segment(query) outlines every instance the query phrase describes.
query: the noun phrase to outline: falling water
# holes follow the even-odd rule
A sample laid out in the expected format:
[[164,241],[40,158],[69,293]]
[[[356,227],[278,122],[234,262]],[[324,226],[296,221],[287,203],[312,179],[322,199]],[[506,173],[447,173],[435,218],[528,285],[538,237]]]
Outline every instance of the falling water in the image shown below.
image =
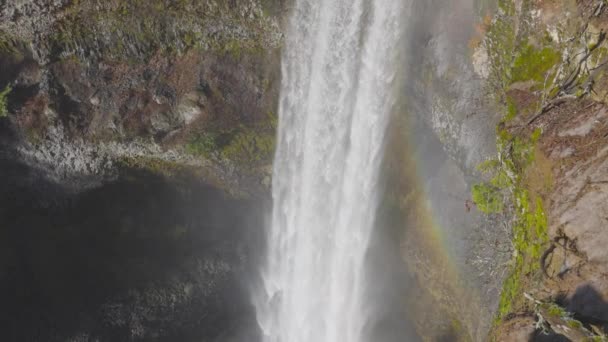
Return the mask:
[[256,297],[258,321],[267,342],[356,342],[365,340],[365,326],[369,323],[370,303],[366,303],[364,261],[374,223],[379,191],[379,172],[383,151],[384,135],[393,105],[393,82],[405,0],[296,0],[287,34],[282,63],[282,85],[279,132],[273,179],[273,207],[272,223],[268,233],[268,251],[262,273],[263,286]]

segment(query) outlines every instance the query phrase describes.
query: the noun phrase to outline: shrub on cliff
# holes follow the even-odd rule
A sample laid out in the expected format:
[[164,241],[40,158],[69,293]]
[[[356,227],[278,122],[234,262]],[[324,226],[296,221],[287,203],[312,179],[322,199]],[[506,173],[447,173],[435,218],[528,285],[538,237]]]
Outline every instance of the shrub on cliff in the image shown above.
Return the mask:
[[472,191],[472,195],[473,201],[476,205],[478,209],[485,213],[497,213],[503,211],[503,199],[499,189],[495,187],[485,183],[473,185]]

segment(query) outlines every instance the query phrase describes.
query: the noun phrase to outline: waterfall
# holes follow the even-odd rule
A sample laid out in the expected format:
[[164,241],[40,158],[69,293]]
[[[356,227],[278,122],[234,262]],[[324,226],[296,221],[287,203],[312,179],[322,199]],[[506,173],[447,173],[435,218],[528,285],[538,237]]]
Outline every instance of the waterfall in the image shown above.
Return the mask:
[[374,281],[365,277],[364,261],[374,224],[379,194],[379,171],[382,160],[384,136],[394,102],[395,65],[402,27],[405,0],[296,0],[286,37],[282,61],[282,86],[279,107],[279,129],[273,176],[273,212],[267,238],[268,250],[261,273],[262,285],[255,298],[258,321],[267,342],[352,342],[365,341],[365,326],[369,323],[370,303],[366,303],[365,288]]

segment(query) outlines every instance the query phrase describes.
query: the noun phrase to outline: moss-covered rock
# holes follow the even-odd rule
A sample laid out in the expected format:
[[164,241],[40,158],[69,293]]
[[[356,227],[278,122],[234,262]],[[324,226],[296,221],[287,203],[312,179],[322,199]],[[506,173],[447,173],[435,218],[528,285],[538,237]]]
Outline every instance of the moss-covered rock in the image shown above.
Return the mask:
[[[585,219],[599,210],[600,198],[605,198],[605,192],[596,188],[589,190],[581,187],[604,165],[596,153],[605,133],[602,128],[583,129],[587,123],[604,114],[603,94],[606,82],[604,76],[607,18],[603,1],[561,1],[543,2],[500,0],[499,12],[492,21],[482,45],[489,56],[489,70],[487,79],[493,97],[501,109],[504,118],[498,126],[497,158],[483,166],[491,175],[484,186],[500,190],[511,219],[513,255],[510,275],[504,282],[496,322],[498,335],[491,336],[497,340],[507,340],[517,332],[510,331],[513,322],[533,309],[534,303],[526,299],[524,292],[574,300],[582,283],[598,283],[595,277],[606,272],[606,263],[589,264],[584,260],[594,250],[592,241],[605,240],[606,235],[591,227],[597,227],[596,221]],[[590,339],[591,334],[580,329],[587,321],[577,321],[559,305],[542,305],[537,327],[542,323],[542,317],[554,327],[553,332],[578,341]],[[587,204],[579,200],[589,192],[593,192]],[[587,319],[578,308],[571,313]],[[579,233],[592,228],[596,234]],[[576,220],[572,212],[580,213]]]

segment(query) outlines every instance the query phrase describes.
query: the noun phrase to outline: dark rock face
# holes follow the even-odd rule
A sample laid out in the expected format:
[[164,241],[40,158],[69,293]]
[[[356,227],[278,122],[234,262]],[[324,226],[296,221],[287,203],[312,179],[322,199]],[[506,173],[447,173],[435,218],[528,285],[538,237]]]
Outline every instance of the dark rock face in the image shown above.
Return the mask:
[[170,57],[159,55],[144,63],[134,66],[119,62],[102,62],[92,65],[88,65],[77,59],[62,60],[53,64],[50,69],[49,83],[51,90],[48,95],[40,94],[42,101],[48,101],[57,113],[62,124],[67,128],[70,135],[91,138],[95,137],[107,140],[127,140],[145,136],[167,146],[184,143],[189,134],[212,130],[227,130],[240,124],[249,125],[266,120],[267,112],[273,105],[263,84],[265,77],[277,77],[266,75],[254,79],[248,73],[266,68],[259,57],[235,59],[230,56],[222,57],[191,52],[182,56]]
[[[90,0],[0,1],[0,92],[9,85],[8,116],[0,118],[0,231],[0,341],[256,341],[258,332],[248,293],[255,256],[261,251],[263,201],[267,188],[261,181],[267,178],[272,155],[279,74],[280,23],[284,5],[282,0],[188,1]],[[228,196],[225,190],[257,198],[256,202]]]
[[16,160],[10,150],[3,148],[0,152],[0,175],[2,182],[0,189],[0,301],[3,305],[0,321],[0,339],[4,341],[205,341],[256,340],[255,319],[247,291],[253,253],[259,246],[257,242],[261,224],[260,208],[247,201],[231,199],[218,190],[192,179],[168,179],[144,172],[124,171],[117,180],[103,186],[75,194],[61,185],[45,179],[44,173]]
[[[13,87],[8,96],[8,119],[18,130],[29,156],[36,162],[63,169],[62,173],[70,174],[69,166],[49,162],[48,151],[85,145],[88,151],[95,150],[98,144],[122,144],[126,153],[108,154],[112,162],[136,156],[204,167],[225,186],[228,182],[235,192],[248,188],[247,192],[263,191],[273,153],[280,67],[279,53],[282,37],[280,26],[284,12],[284,0],[191,1],[86,0],[44,2],[25,0],[14,2],[0,2],[0,91],[7,86]],[[78,155],[78,164],[95,164],[94,157]],[[127,145],[136,143],[149,152],[136,153]],[[161,152],[171,151],[172,157],[160,156]],[[99,176],[99,169],[90,174]]]

